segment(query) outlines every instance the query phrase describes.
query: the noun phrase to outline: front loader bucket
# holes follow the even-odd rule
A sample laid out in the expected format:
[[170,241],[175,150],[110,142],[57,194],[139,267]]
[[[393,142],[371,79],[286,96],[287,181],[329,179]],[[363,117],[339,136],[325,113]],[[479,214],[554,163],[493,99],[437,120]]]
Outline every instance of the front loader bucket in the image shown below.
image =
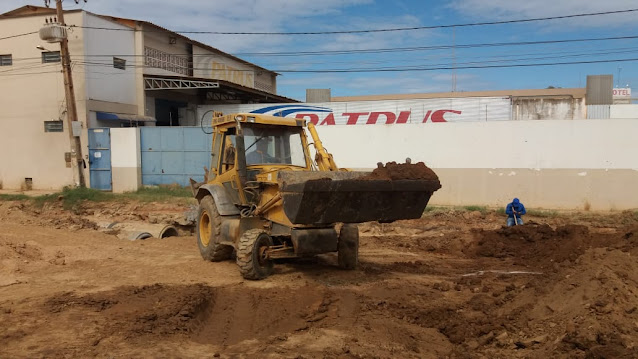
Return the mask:
[[310,172],[280,171],[278,177],[279,187],[282,195],[284,212],[293,224],[321,225],[339,222],[348,223],[358,223],[370,221],[390,222],[395,220],[420,218],[432,194],[441,187],[439,179],[403,179],[397,180],[357,179],[370,174],[370,172],[328,172],[320,171]]

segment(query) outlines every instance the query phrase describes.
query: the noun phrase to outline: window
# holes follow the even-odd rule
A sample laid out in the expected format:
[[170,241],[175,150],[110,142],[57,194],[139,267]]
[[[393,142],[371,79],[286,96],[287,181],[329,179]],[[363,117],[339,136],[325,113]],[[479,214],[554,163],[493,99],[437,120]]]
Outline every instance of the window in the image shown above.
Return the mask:
[[0,66],[11,66],[12,64],[12,56],[11,54],[7,54],[5,55],[0,55]]
[[60,62],[61,60],[60,51],[45,51],[47,52],[42,52],[42,63],[51,63]]
[[285,164],[302,167],[306,167],[306,162],[303,144],[299,128],[283,126],[272,127],[252,126],[244,123],[244,136],[246,155],[246,162],[248,166],[252,165],[269,164]]
[[126,68],[126,60],[114,57],[113,58],[113,67],[118,69],[125,70]]
[[44,121],[44,128],[45,132],[63,132],[63,121]]

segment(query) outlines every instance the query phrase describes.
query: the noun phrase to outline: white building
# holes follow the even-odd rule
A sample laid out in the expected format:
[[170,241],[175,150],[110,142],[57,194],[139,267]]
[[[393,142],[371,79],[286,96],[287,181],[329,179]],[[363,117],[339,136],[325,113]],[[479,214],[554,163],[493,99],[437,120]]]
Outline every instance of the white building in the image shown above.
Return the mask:
[[[88,160],[88,129],[98,127],[185,126],[198,125],[194,110],[198,105],[223,103],[295,102],[277,94],[276,73],[233,56],[214,48],[148,22],[100,15],[80,10],[65,11],[78,116],[83,128],[81,136],[83,156]],[[0,188],[15,189],[27,186],[36,189],[57,189],[74,183],[73,174],[66,154],[70,149],[66,117],[65,95],[58,43],[47,44],[39,38],[38,31],[46,21],[55,17],[55,9],[32,6],[25,6],[0,15],[0,33],[4,39],[0,40],[0,115]],[[129,171],[114,171],[113,176],[125,176],[139,184],[139,168]],[[89,172],[87,167],[85,174],[88,183]]]

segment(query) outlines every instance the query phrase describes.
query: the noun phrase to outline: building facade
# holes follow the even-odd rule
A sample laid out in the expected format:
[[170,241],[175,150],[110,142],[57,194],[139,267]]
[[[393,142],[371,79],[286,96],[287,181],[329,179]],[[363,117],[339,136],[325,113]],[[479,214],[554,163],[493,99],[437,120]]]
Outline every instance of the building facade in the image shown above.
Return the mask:
[[[82,127],[80,135],[86,167],[85,178],[89,179],[89,129],[149,126],[192,126],[200,124],[195,114],[197,105],[224,103],[296,102],[291,99],[277,95],[276,73],[149,22],[94,14],[80,9],[65,12],[78,117]],[[11,189],[27,188],[40,189],[56,189],[76,183],[68,154],[70,147],[66,116],[66,105],[59,44],[43,42],[37,32],[48,21],[55,21],[55,9],[34,6],[25,6],[0,15],[0,34],[19,35],[0,41],[0,103],[3,109],[0,118],[0,188]],[[139,178],[139,173],[128,173]]]

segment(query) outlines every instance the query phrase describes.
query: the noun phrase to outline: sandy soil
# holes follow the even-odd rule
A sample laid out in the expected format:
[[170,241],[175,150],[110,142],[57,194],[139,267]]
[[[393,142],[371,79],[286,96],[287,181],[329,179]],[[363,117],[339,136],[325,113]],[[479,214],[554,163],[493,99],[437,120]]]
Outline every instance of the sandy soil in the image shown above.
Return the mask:
[[[503,229],[504,218],[493,213],[451,212],[428,213],[423,219],[386,224],[368,223],[361,226],[360,268],[352,272],[337,269],[335,255],[278,263],[273,276],[258,282],[244,281],[233,262],[212,263],[203,261],[183,219],[187,207],[171,204],[118,203],[85,205],[72,214],[53,204],[41,209],[19,202],[0,202],[0,357],[159,357],[417,358],[638,358],[638,218],[632,213],[563,215],[550,218],[526,217],[527,225]],[[178,224],[184,236],[133,241],[123,240],[100,223],[131,220]]]

